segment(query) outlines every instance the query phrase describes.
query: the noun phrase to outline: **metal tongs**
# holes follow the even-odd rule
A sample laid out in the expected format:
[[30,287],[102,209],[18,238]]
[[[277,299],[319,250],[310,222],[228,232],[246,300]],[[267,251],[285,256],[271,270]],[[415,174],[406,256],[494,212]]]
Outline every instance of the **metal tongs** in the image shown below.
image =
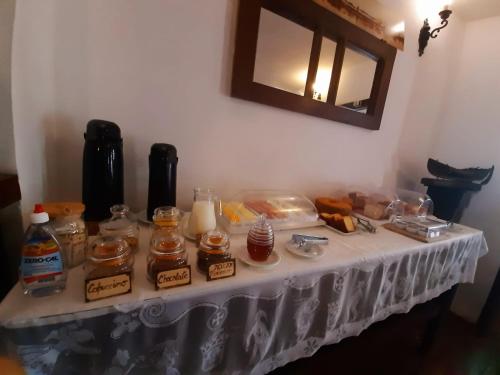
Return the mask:
[[357,224],[362,228],[365,230],[370,233],[374,233],[376,232],[376,228],[369,220],[361,218],[357,216],[355,216],[357,220]]
[[321,245],[327,245],[329,241],[327,237],[316,236],[297,234],[293,234],[292,237],[292,241],[296,244],[297,244],[299,248],[305,247],[309,247],[314,244]]

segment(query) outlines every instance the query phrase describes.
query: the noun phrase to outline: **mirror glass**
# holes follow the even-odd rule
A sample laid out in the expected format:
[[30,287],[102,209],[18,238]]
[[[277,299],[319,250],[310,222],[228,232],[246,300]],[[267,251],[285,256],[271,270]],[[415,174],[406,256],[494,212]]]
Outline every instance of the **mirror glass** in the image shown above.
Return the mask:
[[367,53],[362,53],[346,47],[341,72],[338,91],[335,103],[338,106],[361,113],[366,114],[373,84],[377,64],[377,60]]
[[258,35],[254,74],[253,81],[272,87],[303,96],[304,94],[310,55],[312,46],[313,32],[291,21],[261,7]]
[[313,99],[321,101],[326,102],[329,89],[330,82],[337,44],[333,41],[327,38],[323,37],[321,45],[320,55],[316,77],[313,86]]

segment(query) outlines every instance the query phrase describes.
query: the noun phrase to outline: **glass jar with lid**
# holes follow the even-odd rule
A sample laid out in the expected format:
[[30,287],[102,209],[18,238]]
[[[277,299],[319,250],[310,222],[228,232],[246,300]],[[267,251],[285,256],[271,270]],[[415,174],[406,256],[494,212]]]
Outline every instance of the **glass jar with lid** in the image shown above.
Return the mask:
[[85,261],[85,253],[87,245],[87,230],[84,222],[82,216],[85,206],[78,202],[52,202],[43,204],[45,211],[49,214],[53,227],[62,246],[65,254],[65,261],[70,268],[79,265]]
[[155,230],[162,229],[178,230],[181,219],[181,211],[175,207],[167,206],[163,206],[155,209],[153,217],[153,222],[155,226]]
[[98,236],[89,248],[86,262],[84,267],[86,279],[91,279],[112,276],[128,272],[133,272],[134,257],[131,249],[127,241],[120,237],[114,236]]
[[134,252],[138,250],[139,238],[139,228],[135,216],[130,213],[130,208],[126,205],[121,204],[119,205],[115,205],[110,208],[112,214],[111,218],[99,223],[99,231],[104,236],[119,236],[126,240],[129,245]]
[[259,215],[257,222],[253,225],[248,233],[247,240],[247,248],[250,258],[256,261],[266,261],[272,252],[274,245],[274,231],[270,223],[266,219],[265,215]]
[[149,281],[155,283],[156,273],[182,266],[187,265],[187,254],[184,239],[177,231],[173,230],[169,227],[157,227],[153,233],[150,245],[150,250],[147,261],[147,276]]
[[204,234],[201,239],[199,249],[197,255],[198,256],[197,265],[200,271],[206,273],[210,264],[231,259],[231,254],[229,251],[230,244],[229,237],[225,232],[218,230],[211,230]]

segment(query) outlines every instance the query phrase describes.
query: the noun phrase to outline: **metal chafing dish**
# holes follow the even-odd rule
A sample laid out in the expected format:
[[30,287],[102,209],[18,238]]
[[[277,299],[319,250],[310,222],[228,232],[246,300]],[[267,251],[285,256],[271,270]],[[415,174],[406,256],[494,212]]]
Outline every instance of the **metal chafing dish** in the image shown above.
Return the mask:
[[426,218],[414,217],[397,217],[393,219],[393,224],[397,227],[417,236],[426,239],[431,239],[436,238],[440,236],[450,227],[452,223],[448,222],[436,218],[424,217]]

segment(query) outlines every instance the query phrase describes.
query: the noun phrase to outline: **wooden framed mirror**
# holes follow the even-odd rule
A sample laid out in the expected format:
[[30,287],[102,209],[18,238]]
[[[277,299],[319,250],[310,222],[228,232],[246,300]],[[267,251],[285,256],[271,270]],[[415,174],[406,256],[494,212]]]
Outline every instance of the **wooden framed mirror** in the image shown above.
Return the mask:
[[396,49],[310,0],[241,0],[239,6],[235,52],[234,56],[231,95],[235,97],[374,130],[379,129],[396,54]]

